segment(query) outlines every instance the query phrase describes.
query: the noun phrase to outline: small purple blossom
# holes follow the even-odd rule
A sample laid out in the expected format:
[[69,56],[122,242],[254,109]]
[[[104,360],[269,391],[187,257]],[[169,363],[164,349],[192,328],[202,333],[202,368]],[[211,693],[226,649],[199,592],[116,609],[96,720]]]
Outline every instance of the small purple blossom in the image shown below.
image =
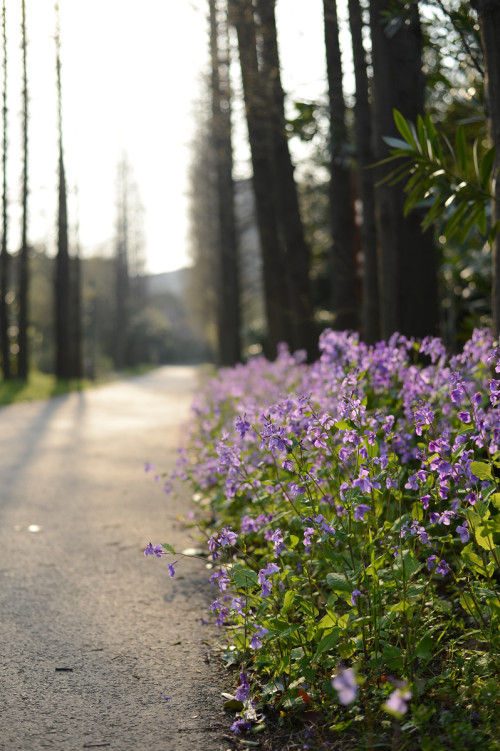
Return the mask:
[[461,422],[465,424],[467,424],[471,423],[471,417],[470,412],[469,412],[465,410],[462,410],[458,412],[458,417]]
[[358,688],[355,672],[352,668],[341,670],[332,680],[332,685],[338,693],[338,699],[341,704],[346,705],[350,704],[357,698]]
[[406,714],[408,710],[408,703],[412,697],[412,692],[405,687],[399,688],[392,692],[388,699],[383,706],[383,708],[397,716]]
[[465,519],[462,524],[462,525],[457,526],[456,531],[459,535],[462,543],[466,543],[469,539],[470,535],[468,527],[468,523]]
[[243,702],[247,700],[249,696],[250,690],[250,684],[248,680],[248,677],[245,671],[241,671],[239,678],[239,684],[237,687],[235,697],[237,701]]
[[365,504],[359,503],[354,509],[354,520],[357,521],[363,521],[364,519],[364,515],[371,510],[369,506]]
[[237,735],[241,734],[242,730],[250,730],[252,726],[251,722],[244,717],[238,719],[230,726],[230,730]]
[[280,529],[278,527],[269,538],[274,544],[274,557],[278,558],[281,552],[285,549],[285,545],[283,539],[283,535]]
[[178,560],[177,560],[172,563],[167,563],[169,577],[172,578],[174,578],[176,571],[174,567],[175,564],[178,563]]
[[362,592],[358,589],[354,589],[351,595],[351,605],[356,606],[357,604],[357,599],[361,596]]
[[253,649],[260,649],[262,646],[262,638],[269,633],[268,629],[262,626],[254,626],[255,631],[250,640],[250,647]]
[[244,415],[242,419],[239,415],[235,420],[235,429],[239,432],[241,440],[245,435],[245,434],[251,430],[251,425],[246,419],[246,415]]
[[145,556],[153,555],[159,558],[166,554],[163,549],[161,544],[154,546],[149,542],[144,551]]

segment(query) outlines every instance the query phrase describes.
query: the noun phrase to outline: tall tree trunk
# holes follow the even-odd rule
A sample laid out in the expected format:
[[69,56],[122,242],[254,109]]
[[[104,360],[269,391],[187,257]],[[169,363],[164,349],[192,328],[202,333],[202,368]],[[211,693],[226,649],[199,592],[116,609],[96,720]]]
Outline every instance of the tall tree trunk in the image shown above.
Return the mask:
[[5,0],[2,1],[2,34],[3,56],[3,108],[2,113],[3,135],[2,142],[3,146],[2,159],[2,240],[0,256],[0,350],[4,380],[9,380],[11,376],[10,359],[9,322],[7,300],[7,296],[9,284],[9,257],[7,244],[8,230],[7,172],[7,51],[6,20],[6,9]]
[[19,305],[18,362],[17,377],[22,380],[27,380],[28,374],[28,340],[27,336],[28,314],[28,294],[29,272],[28,265],[29,255],[27,237],[28,207],[28,94],[27,71],[27,49],[25,0],[21,1],[22,16],[21,30],[22,36],[23,84],[23,127],[22,131],[23,151],[22,204],[21,250],[19,260]]
[[363,22],[359,0],[349,0],[349,16],[352,44],[356,91],[355,96],[355,133],[359,196],[362,206],[361,238],[363,259],[362,270],[361,332],[365,342],[375,343],[380,338],[379,282],[377,252],[377,241],[373,171],[371,167],[374,162],[372,144],[371,108],[369,98],[369,88],[365,52],[363,44]]
[[[437,253],[431,233],[422,233],[420,226],[422,215],[416,211],[405,217],[403,211],[405,196],[400,186],[383,185],[376,187],[377,225],[381,256],[381,286],[380,290],[382,329],[383,337],[388,338],[395,330],[407,335],[422,336],[438,333]],[[397,137],[392,110],[397,109],[413,123],[423,111],[424,93],[424,79],[421,66],[421,31],[417,4],[409,6],[407,18],[394,33],[386,34],[384,13],[390,10],[393,0],[370,0],[370,18],[372,45],[374,108],[374,154],[377,162],[389,155],[389,148],[382,139],[387,136]],[[378,167],[377,180],[387,174],[387,166]]]
[[67,202],[67,194],[63,148],[61,68],[60,51],[59,6],[57,1],[55,5],[56,19],[56,61],[58,112],[59,168],[58,209],[58,249],[56,258],[55,281],[55,320],[56,352],[55,371],[57,379],[69,379],[74,375],[72,367],[71,304],[71,284],[68,233]]
[[[485,60],[486,75],[485,80],[488,124],[491,141],[496,148],[496,168],[500,168],[500,4],[495,0],[472,0],[471,5],[477,10],[480,25],[482,42]],[[500,333],[500,232],[492,244],[492,319],[494,336],[498,337]],[[496,200],[492,204],[492,220],[494,224],[500,220],[500,175],[496,181]]]
[[350,187],[350,162],[345,113],[345,104],[343,92],[343,82],[336,0],[323,0],[324,14],[325,39],[330,107],[330,138],[331,160],[330,199],[330,216],[332,236],[332,311],[335,316],[333,327],[338,330],[358,328],[358,303],[356,291],[356,268],[354,242],[354,223],[352,199]]
[[262,253],[265,306],[268,329],[268,356],[275,357],[279,342],[291,342],[292,338],[289,325],[290,315],[286,283],[286,271],[284,258],[280,244],[277,222],[277,212],[273,187],[273,176],[269,127],[267,115],[267,99],[263,86],[258,64],[253,0],[229,0],[231,20],[237,31],[240,63],[253,170],[253,184],[255,196],[257,217]]
[[127,363],[127,353],[129,334],[129,295],[130,291],[129,270],[128,225],[128,193],[129,169],[127,160],[124,155],[118,167],[118,207],[116,248],[115,263],[115,331],[113,359],[115,369],[122,369]]
[[75,256],[70,261],[70,273],[71,287],[73,299],[71,310],[72,319],[71,323],[72,337],[72,361],[71,366],[73,378],[83,378],[82,347],[81,284],[81,268],[79,238],[79,225],[77,221],[76,230]]
[[309,277],[309,261],[310,251],[305,239],[292,163],[287,139],[284,106],[284,92],[282,87],[275,15],[276,0],[257,0],[257,9],[260,20],[260,32],[262,40],[262,75],[268,102],[268,115],[271,132],[271,140],[274,169],[274,192],[282,244],[284,248],[290,305],[292,333],[292,345],[294,349],[306,349],[310,360],[317,354],[316,340],[312,319]]
[[[225,366],[235,365],[241,358],[240,321],[240,304],[237,235],[236,230],[231,133],[231,99],[229,75],[229,52],[227,22],[227,16],[221,28],[216,0],[209,0],[211,66],[212,82],[212,135],[217,177],[217,193],[219,236],[218,271],[218,356],[219,364]],[[225,42],[221,46],[221,38],[225,38]]]

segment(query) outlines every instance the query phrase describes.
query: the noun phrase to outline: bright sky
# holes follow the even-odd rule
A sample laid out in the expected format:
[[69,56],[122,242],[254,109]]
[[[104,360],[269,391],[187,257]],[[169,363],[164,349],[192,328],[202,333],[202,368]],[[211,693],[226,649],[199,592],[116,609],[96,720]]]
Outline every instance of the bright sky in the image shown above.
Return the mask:
[[[73,192],[70,202],[70,223],[74,229],[78,218],[82,253],[111,252],[115,218],[115,167],[123,151],[127,152],[145,209],[146,270],[155,273],[172,270],[187,265],[189,145],[195,130],[194,112],[208,62],[206,0],[60,0],[63,79],[63,127],[68,186]],[[30,155],[30,243],[45,243],[49,252],[54,252],[57,203],[57,146],[54,29],[54,0],[26,0],[30,113],[29,145]],[[325,93],[325,72],[321,0],[278,0],[277,13],[284,88],[296,98],[313,99]],[[9,43],[9,196],[11,201],[10,250],[19,248],[20,142],[21,120],[20,13],[18,0],[7,0],[7,32]],[[78,210],[73,188],[78,185]]]

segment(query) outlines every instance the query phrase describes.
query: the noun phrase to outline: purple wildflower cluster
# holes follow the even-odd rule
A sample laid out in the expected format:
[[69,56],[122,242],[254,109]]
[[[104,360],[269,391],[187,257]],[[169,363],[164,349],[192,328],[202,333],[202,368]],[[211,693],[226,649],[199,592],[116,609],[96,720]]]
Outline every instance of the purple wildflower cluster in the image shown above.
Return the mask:
[[[296,661],[298,677],[310,668],[303,651],[310,647],[309,661],[327,666],[333,649],[344,659],[372,641],[382,655],[405,654],[401,634],[407,626],[394,629],[394,639],[369,632],[376,620],[360,617],[377,606],[387,625],[410,619],[417,606],[423,609],[432,597],[432,587],[445,588],[465,570],[481,583],[490,582],[460,600],[469,617],[490,583],[500,534],[497,485],[493,469],[500,456],[500,377],[500,355],[488,330],[477,330],[460,354],[448,357],[441,340],[429,337],[420,342],[395,333],[389,341],[367,346],[354,334],[325,331],[320,338],[320,359],[309,367],[283,347],[273,364],[260,357],[232,369],[222,369],[198,395],[181,470],[196,490],[211,498],[213,514],[223,526],[208,539],[212,561],[219,567],[210,577],[220,594],[211,606],[218,625],[230,623],[244,634],[238,642],[245,657],[267,653],[261,669],[272,675],[280,659],[292,675]],[[339,671],[332,682],[342,705],[355,700],[362,682],[349,667]],[[406,713],[411,689],[401,684],[386,701],[387,710],[399,715]],[[238,695],[247,693],[247,676],[241,673]],[[232,728],[238,733],[249,724],[244,716]],[[162,555],[149,545],[145,555]]]

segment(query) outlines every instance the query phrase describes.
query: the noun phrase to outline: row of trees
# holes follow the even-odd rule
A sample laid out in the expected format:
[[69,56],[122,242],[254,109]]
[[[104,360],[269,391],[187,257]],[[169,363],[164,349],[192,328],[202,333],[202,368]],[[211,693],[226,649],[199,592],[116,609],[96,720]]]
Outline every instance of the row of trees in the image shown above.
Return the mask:
[[[65,167],[60,16],[58,0],[54,5],[54,35],[55,85],[57,108],[57,161],[58,190],[54,200],[57,241],[54,260],[45,257],[45,253],[35,249],[29,241],[29,168],[31,155],[29,151],[29,49],[25,0],[21,1],[22,111],[21,248],[12,255],[8,253],[9,213],[8,157],[9,93],[7,29],[9,20],[5,0],[2,5],[3,93],[2,124],[2,228],[0,258],[0,349],[1,365],[4,379],[27,379],[34,349],[39,363],[62,379],[77,378],[94,373],[95,325],[90,334],[85,325],[85,318],[89,316],[88,301],[82,300],[82,290],[96,289],[92,274],[92,264],[81,264],[77,222],[73,221],[75,239],[70,243],[70,221],[68,217],[68,191]],[[112,326],[113,333],[99,338],[116,368],[134,365],[145,356],[145,348],[137,344],[145,332],[139,331],[137,322],[145,302],[142,282],[144,241],[142,234],[143,208],[127,157],[123,155],[117,168],[116,200],[116,228],[112,261],[95,262],[104,272],[104,280],[112,273],[114,284],[99,284],[99,288],[107,300],[99,302],[99,307],[106,310],[107,324]],[[31,309],[32,298],[42,288],[50,297],[52,308],[50,312],[38,303]],[[35,336],[43,337],[46,353],[40,357],[40,345],[33,340]],[[46,283],[47,272],[52,275],[52,283],[48,289]],[[45,321],[35,320],[35,313],[45,315]]]
[[[256,222],[259,233],[268,354],[273,356],[281,340],[314,356],[318,329],[325,319],[336,329],[357,329],[368,343],[396,332],[418,336],[443,333],[442,261],[451,246],[441,232],[454,206],[450,205],[435,232],[421,230],[430,194],[410,212],[405,211],[405,195],[400,184],[387,179],[395,164],[384,163],[400,134],[393,118],[396,109],[405,122],[415,123],[428,109],[449,133],[455,129],[459,108],[453,95],[459,90],[482,92],[485,69],[491,141],[499,146],[496,99],[499,93],[500,5],[486,1],[437,0],[398,2],[391,0],[348,0],[348,15],[355,79],[354,107],[346,105],[336,0],[323,0],[328,103],[301,103],[293,123],[288,120],[280,73],[274,0],[209,0],[211,67],[211,114],[200,133],[205,164],[193,201],[193,252],[206,289],[212,289],[212,304],[215,300],[218,362],[229,365],[241,358],[241,308],[238,291],[246,282],[237,275],[243,259],[237,249],[238,224],[234,214],[235,190],[231,167],[231,53],[238,56],[252,164]],[[330,238],[327,254],[316,243],[309,226],[318,220],[309,213],[304,187],[295,177],[287,133],[311,138],[311,126],[317,143],[316,160],[329,170],[327,206],[323,221]],[[479,101],[475,115],[481,155],[485,114],[483,101]],[[196,231],[196,220],[212,215],[211,234],[202,238]],[[484,246],[484,238],[470,236],[460,253]],[[322,254],[323,286],[317,283],[318,254]],[[321,126],[328,120],[328,138],[321,141]],[[450,296],[461,289],[454,276]],[[318,178],[312,189],[318,193],[324,189]],[[409,164],[410,178],[419,166]],[[499,254],[493,246],[494,267]]]

